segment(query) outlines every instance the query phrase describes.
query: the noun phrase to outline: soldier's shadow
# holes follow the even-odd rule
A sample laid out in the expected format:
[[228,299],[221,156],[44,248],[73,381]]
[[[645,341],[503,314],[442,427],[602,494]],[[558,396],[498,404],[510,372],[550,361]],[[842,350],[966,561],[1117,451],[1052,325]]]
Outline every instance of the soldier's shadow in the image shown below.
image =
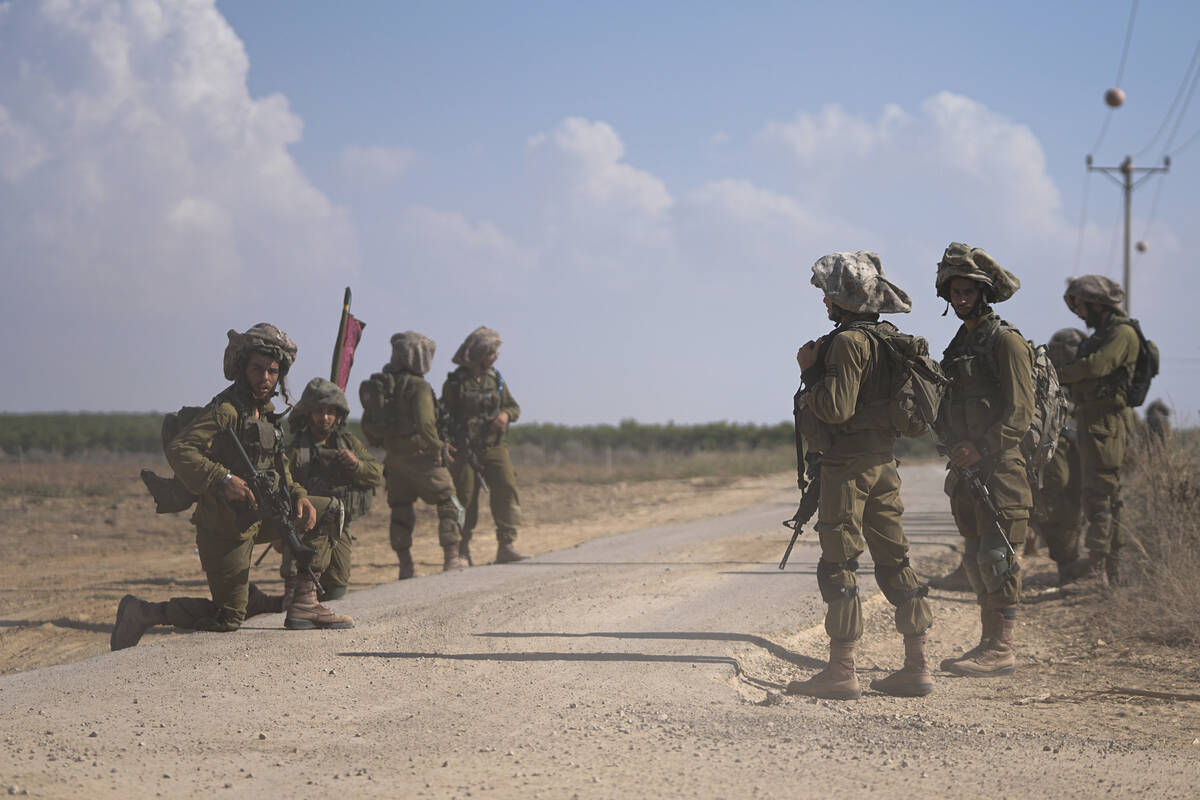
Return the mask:
[[[732,666],[739,679],[759,688],[781,691],[786,687],[775,682],[755,677],[747,673],[738,659],[731,656],[719,656],[699,654],[660,654],[633,652],[554,652],[544,651],[465,653],[401,652],[341,652],[339,656],[410,659],[434,659],[466,661],[531,662],[610,662],[655,663],[722,664]],[[824,668],[825,662],[797,653],[757,635],[723,632],[599,632],[577,633],[545,632],[488,632],[474,635],[482,637],[520,639],[525,638],[608,638],[627,639],[743,642],[761,647],[774,656],[801,667],[815,669]]]

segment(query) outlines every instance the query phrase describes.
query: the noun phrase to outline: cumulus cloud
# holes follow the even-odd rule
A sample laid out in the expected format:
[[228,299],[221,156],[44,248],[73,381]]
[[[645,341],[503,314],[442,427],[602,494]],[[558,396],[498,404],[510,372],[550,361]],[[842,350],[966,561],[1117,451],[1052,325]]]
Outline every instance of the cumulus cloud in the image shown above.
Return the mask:
[[846,156],[863,157],[892,139],[898,130],[911,122],[910,116],[895,104],[886,105],[876,121],[872,121],[849,114],[838,104],[832,104],[815,114],[799,113],[790,121],[768,123],[761,132],[761,138],[782,144],[801,162],[810,165]]
[[344,149],[339,156],[339,167],[346,176],[352,180],[368,183],[388,183],[398,180],[406,174],[415,159],[415,151],[404,147],[375,146],[350,146]]
[[353,273],[356,262],[355,239],[347,213],[333,205],[301,172],[287,149],[301,137],[302,125],[281,95],[252,98],[245,83],[250,62],[239,39],[210,0],[184,3],[141,0],[134,2],[33,2],[13,5],[0,19],[0,223],[4,261],[24,281],[27,292],[57,291],[56,303],[155,308],[165,299],[186,296],[196,302],[221,298],[230,284],[249,279],[274,282]]
[[411,269],[436,278],[438,282],[452,281],[457,288],[469,287],[501,291],[514,286],[519,279],[533,268],[533,259],[515,241],[495,224],[488,221],[473,223],[460,213],[420,206],[406,208],[399,220],[398,231],[407,263]]

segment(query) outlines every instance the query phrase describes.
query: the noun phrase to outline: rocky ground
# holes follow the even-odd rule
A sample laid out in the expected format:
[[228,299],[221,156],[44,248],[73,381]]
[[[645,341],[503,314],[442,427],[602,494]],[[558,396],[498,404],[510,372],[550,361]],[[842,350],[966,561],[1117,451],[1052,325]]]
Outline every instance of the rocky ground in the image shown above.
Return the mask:
[[[933,696],[906,701],[869,692],[858,702],[813,701],[780,693],[787,681],[823,667],[825,643],[813,570],[818,553],[810,535],[801,540],[786,571],[776,570],[795,496],[787,476],[732,482],[667,481],[620,485],[542,484],[528,486],[521,497],[530,522],[519,543],[537,559],[441,575],[431,517],[421,517],[418,580],[396,582],[381,512],[363,521],[356,589],[338,606],[358,620],[354,631],[284,632],[279,615],[255,618],[238,634],[177,634],[157,629],[132,650],[105,654],[115,602],[128,590],[152,598],[203,591],[185,520],[156,517],[134,482],[117,476],[89,495],[1,508],[0,669],[0,779],[11,793],[50,797],[318,795],[465,797],[752,797],[928,795],[966,797],[1194,796],[1200,769],[1200,665],[1191,651],[1102,639],[1090,628],[1102,588],[1085,584],[1064,592],[1052,586],[1052,564],[1038,555],[1024,561],[1029,586],[1018,630],[1019,668],[1015,677],[969,681],[938,672]],[[904,469],[907,526],[918,570],[932,576],[953,565],[957,540],[940,494],[939,467],[918,465]],[[935,621],[930,646],[935,661],[975,644],[978,611],[965,593],[934,592]],[[886,601],[869,596],[859,675],[866,680],[899,666],[902,653]],[[268,558],[255,577],[277,586]]]

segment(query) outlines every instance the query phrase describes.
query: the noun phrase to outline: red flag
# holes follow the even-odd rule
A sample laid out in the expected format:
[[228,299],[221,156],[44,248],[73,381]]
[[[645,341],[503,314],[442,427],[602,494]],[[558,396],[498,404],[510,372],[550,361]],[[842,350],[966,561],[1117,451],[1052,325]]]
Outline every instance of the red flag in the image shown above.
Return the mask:
[[337,359],[338,368],[334,379],[339,388],[344,391],[348,382],[350,371],[353,364],[355,350],[361,338],[365,324],[347,312],[345,316],[344,327],[340,350]]

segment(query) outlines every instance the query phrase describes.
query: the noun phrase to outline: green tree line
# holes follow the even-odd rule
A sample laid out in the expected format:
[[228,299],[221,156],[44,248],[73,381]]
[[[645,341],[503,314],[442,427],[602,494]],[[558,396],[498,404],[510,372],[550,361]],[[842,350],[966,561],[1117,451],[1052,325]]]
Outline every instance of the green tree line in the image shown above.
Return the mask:
[[[549,453],[582,448],[587,450],[630,449],[640,452],[666,452],[685,453],[793,446],[794,432],[791,421],[768,425],[745,423],[715,422],[691,425],[665,424],[643,424],[626,418],[616,425],[567,426],[548,423],[518,424],[510,430],[510,440],[513,444],[539,446]],[[41,451],[69,456],[86,451],[103,451],[125,453],[148,453],[160,451],[162,415],[157,413],[56,413],[24,414],[0,413],[0,449],[13,458],[20,452]],[[900,440],[900,455],[931,455],[933,446],[924,439]],[[361,428],[358,420],[350,420],[349,429],[361,438]]]

